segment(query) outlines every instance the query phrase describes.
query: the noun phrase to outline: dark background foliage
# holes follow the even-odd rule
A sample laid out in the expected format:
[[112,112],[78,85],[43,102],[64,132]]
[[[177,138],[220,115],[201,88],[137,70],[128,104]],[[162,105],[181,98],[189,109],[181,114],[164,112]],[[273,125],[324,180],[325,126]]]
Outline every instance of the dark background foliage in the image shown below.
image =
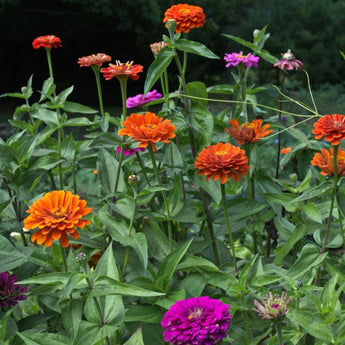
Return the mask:
[[[162,23],[165,10],[178,1],[145,0],[0,0],[0,38],[2,49],[0,61],[2,67],[0,93],[19,90],[33,73],[35,89],[39,89],[43,81],[48,75],[45,53],[43,49],[36,51],[31,46],[32,40],[39,35],[54,34],[62,39],[63,47],[53,51],[53,63],[56,82],[60,90],[71,85],[75,85],[73,100],[88,104],[97,103],[95,85],[91,71],[86,68],[80,68],[76,62],[79,57],[101,52],[111,55],[114,60],[126,61],[131,60],[144,66],[144,75],[136,82],[130,82],[128,94],[133,95],[142,91],[145,74],[153,58],[149,45],[162,39],[162,35],[167,33]],[[271,33],[271,37],[267,42],[265,48],[277,57],[288,49],[292,50],[298,59],[302,60],[309,73],[313,86],[319,88],[324,84],[342,84],[345,65],[338,49],[345,50],[345,33],[343,29],[345,18],[345,5],[344,1],[320,0],[231,0],[200,0],[187,3],[203,6],[207,21],[204,28],[190,31],[189,39],[201,42],[222,58],[218,60],[202,60],[198,57],[190,57],[187,80],[202,80],[208,85],[228,82],[229,73],[224,69],[223,53],[247,49],[220,35],[223,33],[237,36],[251,41],[253,30],[268,25],[267,31]],[[103,83],[105,104],[120,104],[120,92],[116,80]],[[262,62],[257,72],[257,83],[277,82],[278,73],[267,62]],[[2,104],[10,100],[1,99]]]

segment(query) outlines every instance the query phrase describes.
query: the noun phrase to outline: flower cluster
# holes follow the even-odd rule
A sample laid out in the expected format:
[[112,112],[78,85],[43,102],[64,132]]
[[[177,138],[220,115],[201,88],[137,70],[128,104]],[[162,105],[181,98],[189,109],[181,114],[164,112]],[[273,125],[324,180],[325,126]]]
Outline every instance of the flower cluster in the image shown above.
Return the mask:
[[139,94],[133,97],[131,97],[127,98],[126,103],[126,107],[129,108],[138,107],[158,99],[162,98],[162,94],[158,92],[158,91],[154,89],[154,90],[147,92],[147,93],[144,98],[144,96],[143,94]]
[[244,123],[240,126],[236,119],[232,119],[229,123],[231,127],[225,129],[226,132],[238,142],[238,145],[249,143],[253,143],[258,141],[274,131],[271,129],[267,129],[271,126],[268,124],[262,125],[262,119],[255,119],[251,122]]
[[27,292],[27,286],[23,286],[15,284],[16,280],[16,275],[14,274],[11,275],[9,272],[2,272],[0,275],[0,308],[3,309],[14,306],[19,302],[28,298],[23,294]]
[[146,112],[145,114],[137,114],[133,113],[122,122],[123,128],[117,133],[120,135],[124,135],[128,136],[132,138],[132,140],[140,142],[138,147],[145,148],[149,145],[155,150],[157,150],[155,144],[159,142],[170,143],[169,139],[176,137],[174,132],[176,128],[174,124],[170,124],[171,120],[161,118],[150,112]]
[[80,200],[79,195],[74,195],[69,191],[60,190],[47,193],[39,200],[35,201],[26,212],[30,214],[29,216],[24,219],[24,226],[25,230],[33,230],[38,228],[38,230],[32,234],[31,239],[32,243],[36,241],[38,245],[45,244],[46,247],[52,246],[53,240],[60,240],[62,247],[68,247],[69,243],[68,234],[72,236],[75,240],[79,238],[79,234],[75,228],[82,228],[91,223],[89,220],[80,219],[84,216],[92,212],[92,208],[86,207],[86,200]]
[[103,53],[97,53],[99,54],[94,54],[84,57],[82,57],[78,59],[78,63],[80,66],[81,67],[100,66],[104,63],[107,62],[111,61],[112,57]]
[[119,62],[121,61],[116,60],[116,64],[109,64],[109,67],[105,68],[102,68],[100,71],[104,76],[106,80],[109,80],[116,76],[119,80],[125,80],[129,78],[129,77],[133,80],[138,80],[139,76],[138,77],[138,73],[141,73],[143,70],[143,66],[138,64],[133,65],[133,61],[124,63]]
[[182,32],[187,33],[191,30],[190,29],[202,27],[205,23],[205,15],[202,8],[199,6],[190,5],[186,4],[178,4],[172,6],[166,10],[163,21],[164,24],[169,20],[173,20],[176,22],[176,26],[175,30],[177,34]]
[[229,305],[225,304],[218,300],[211,299],[207,296],[195,297],[184,300],[177,301],[165,314],[161,322],[162,327],[165,328],[163,333],[165,341],[172,344],[181,345],[191,344],[196,345],[210,345],[219,344],[220,341],[227,336],[227,331],[231,321],[231,316],[229,313]]
[[[321,153],[316,153],[310,163],[315,166],[319,167],[321,170],[321,175],[328,176],[334,176],[334,149],[330,148],[329,150],[325,149],[321,149]],[[338,149],[337,152],[337,176],[345,176],[345,151]]]
[[243,150],[238,147],[230,145],[229,143],[218,143],[218,144],[206,147],[201,151],[197,157],[194,166],[199,170],[198,175],[205,175],[207,181],[211,178],[215,181],[220,179],[221,184],[226,183],[229,178],[240,181],[242,177],[246,175],[249,170],[248,162],[248,158]]
[[257,67],[258,65],[259,57],[255,56],[254,55],[250,53],[246,55],[243,55],[243,51],[238,52],[240,53],[235,52],[230,54],[225,54],[224,59],[226,62],[226,66],[224,67],[228,68],[231,66],[245,66],[249,68],[253,66],[253,67]]
[[256,308],[252,309],[257,312],[259,316],[265,319],[280,319],[284,317],[292,309],[288,309],[288,306],[292,299],[292,297],[287,298],[285,290],[280,297],[277,293],[273,295],[270,291],[266,298],[260,297],[261,304],[258,300],[254,300],[254,304]]
[[57,48],[62,46],[62,42],[60,38],[54,35],[46,35],[44,36],[40,36],[34,39],[32,43],[32,45],[34,49],[38,49],[42,47],[50,49],[51,48]]

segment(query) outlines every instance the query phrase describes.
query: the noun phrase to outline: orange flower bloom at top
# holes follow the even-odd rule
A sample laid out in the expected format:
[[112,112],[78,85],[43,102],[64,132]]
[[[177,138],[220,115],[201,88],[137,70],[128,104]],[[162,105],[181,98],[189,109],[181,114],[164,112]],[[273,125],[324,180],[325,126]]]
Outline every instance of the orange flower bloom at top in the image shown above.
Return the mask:
[[228,178],[240,181],[242,177],[246,175],[250,168],[248,165],[248,158],[245,154],[245,151],[236,146],[233,146],[228,143],[218,143],[218,144],[206,147],[201,151],[197,157],[194,166],[199,170],[198,175],[205,175],[207,181],[211,178],[215,181],[220,179],[221,184],[226,183]]
[[312,132],[315,136],[316,139],[320,139],[324,136],[324,140],[331,142],[332,145],[338,145],[341,140],[345,139],[345,116],[338,114],[333,114],[331,115],[325,115],[315,122],[313,128]]
[[102,68],[100,71],[104,76],[106,80],[109,80],[116,76],[119,80],[124,80],[129,78],[129,76],[132,80],[136,80],[139,79],[138,73],[142,72],[143,70],[143,66],[138,64],[134,65],[133,66],[133,61],[124,63],[119,62],[121,61],[116,60],[116,64],[109,64],[109,67],[105,68]]
[[244,123],[240,126],[237,120],[233,119],[228,123],[232,126],[224,130],[232,137],[238,141],[238,145],[249,143],[253,143],[258,141],[274,131],[271,129],[267,129],[271,126],[268,124],[262,125],[262,119],[255,119],[251,122]]
[[176,28],[175,30],[177,34],[183,32],[188,33],[191,29],[201,27],[205,24],[205,15],[202,8],[198,6],[196,6],[185,4],[178,4],[172,6],[166,10],[163,22],[164,23],[171,19],[176,22]]
[[[325,149],[321,149],[321,153],[316,153],[313,158],[311,162],[312,165],[317,166],[321,169],[321,175],[328,176],[333,176],[334,174],[333,150],[333,148],[328,149],[330,150]],[[344,176],[345,174],[345,151],[338,149],[337,154],[337,172],[338,176]]]
[[111,56],[107,55],[103,53],[97,53],[99,54],[94,54],[84,57],[79,58],[78,60],[78,64],[82,67],[97,66],[101,66],[103,63],[111,61]]
[[34,49],[38,49],[42,47],[47,48],[57,48],[62,46],[62,42],[60,38],[56,36],[52,35],[46,35],[44,36],[40,36],[34,39],[32,43],[32,45]]
[[170,124],[171,120],[161,118],[150,112],[146,112],[145,114],[137,114],[133,113],[122,122],[123,129],[119,130],[118,135],[125,135],[131,137],[135,141],[140,142],[139,147],[146,148],[150,144],[155,151],[157,150],[155,144],[156,143],[161,141],[165,143],[170,143],[169,139],[174,138],[175,134],[174,132],[176,129],[175,125]]
[[47,193],[39,200],[35,201],[26,212],[30,214],[29,216],[24,219],[24,228],[27,230],[33,230],[38,228],[38,230],[32,234],[31,239],[32,243],[36,241],[38,245],[44,244],[47,247],[51,247],[53,240],[60,240],[62,247],[69,247],[68,233],[75,239],[79,239],[79,235],[75,228],[82,228],[90,223],[90,221],[81,219],[84,215],[91,213],[92,209],[86,206],[86,200],[80,200],[78,195],[74,195],[69,191],[60,190]]

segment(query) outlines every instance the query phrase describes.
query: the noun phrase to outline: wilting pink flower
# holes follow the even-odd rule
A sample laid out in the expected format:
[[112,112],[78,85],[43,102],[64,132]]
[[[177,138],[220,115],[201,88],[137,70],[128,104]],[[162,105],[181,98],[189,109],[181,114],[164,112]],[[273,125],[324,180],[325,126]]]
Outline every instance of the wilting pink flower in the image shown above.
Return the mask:
[[245,65],[245,66],[249,68],[253,66],[256,67],[258,66],[259,57],[255,56],[254,55],[250,53],[246,55],[243,55],[243,51],[239,52],[240,53],[235,52],[230,54],[225,54],[224,59],[227,62],[226,67],[227,68],[231,66]]
[[101,66],[103,63],[111,61],[111,56],[107,55],[103,53],[97,53],[99,54],[94,54],[84,57],[82,57],[78,59],[78,63],[80,66],[81,67],[87,67],[97,65],[97,66]]
[[168,43],[167,43],[163,41],[159,42],[157,42],[150,44],[150,47],[152,52],[155,57],[156,57],[161,50],[166,46],[168,46]]
[[207,295],[203,297],[195,297],[184,300],[177,301],[165,314],[161,322],[162,327],[165,328],[163,333],[165,341],[172,344],[181,345],[191,344],[196,345],[210,345],[219,344],[220,341],[227,336],[227,331],[231,321],[231,316],[228,311],[229,305],[225,304],[218,300],[209,298]]
[[288,309],[288,306],[292,299],[292,297],[287,298],[285,290],[280,297],[277,293],[273,295],[270,291],[266,298],[260,297],[261,304],[258,300],[254,300],[254,304],[256,308],[252,309],[257,312],[259,316],[263,319],[280,319],[284,317],[292,309]]
[[[136,152],[140,151],[143,152],[145,151],[145,148],[137,147],[139,148],[130,149],[124,148],[123,151],[123,155],[125,156],[129,156],[127,155],[133,156],[135,153]],[[116,151],[119,155],[121,152],[121,147],[117,147],[116,150]]]
[[154,90],[148,92],[144,98],[143,95],[144,94],[139,94],[133,97],[131,97],[127,98],[126,105],[127,108],[139,107],[150,102],[161,98],[162,96],[162,94],[158,92],[158,91],[154,89]]
[[274,64],[274,67],[278,67],[284,70],[299,70],[303,68],[303,64],[299,59],[298,61],[292,53],[290,49],[286,52],[287,53],[282,54],[282,58],[278,63]]
[[15,284],[16,280],[16,275],[11,275],[7,272],[2,272],[4,273],[0,273],[0,309],[4,309],[8,307],[15,306],[20,301],[25,300],[28,298],[23,294],[27,292],[27,286],[23,286]]

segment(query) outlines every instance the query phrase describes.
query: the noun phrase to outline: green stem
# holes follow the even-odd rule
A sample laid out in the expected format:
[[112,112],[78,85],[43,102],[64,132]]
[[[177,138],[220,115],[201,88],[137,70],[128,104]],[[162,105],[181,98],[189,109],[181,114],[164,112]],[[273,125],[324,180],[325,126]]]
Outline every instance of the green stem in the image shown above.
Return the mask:
[[145,167],[143,163],[139,153],[137,152],[135,152],[135,154],[141,167],[142,171],[142,172],[147,183],[149,187],[151,187],[150,182],[147,175],[145,171]]
[[238,67],[239,73],[239,82],[241,90],[241,101],[243,102],[242,109],[245,123],[246,122],[248,122],[248,118],[246,102],[246,83],[245,79],[243,75],[243,67]]
[[91,66],[93,71],[94,71],[96,82],[98,94],[99,103],[102,119],[104,119],[105,115],[103,103],[103,99],[101,86],[100,73],[100,66],[93,66],[95,65]]
[[237,272],[238,271],[236,259],[235,247],[233,239],[232,231],[230,225],[229,217],[228,216],[226,204],[225,189],[225,184],[221,184],[222,201],[224,214],[226,222],[227,229],[228,231],[229,241],[231,249],[232,256],[234,264],[235,272]]
[[[58,143],[57,141],[58,148],[57,146],[58,156],[60,160],[61,158],[61,147],[62,133],[61,128],[62,128],[60,124],[60,118],[59,116],[59,120],[58,137]],[[59,175],[60,185],[60,189],[63,190],[63,180],[62,165],[60,162],[58,166]]]
[[[169,207],[164,190],[161,191],[164,203],[165,209],[168,219],[168,232],[169,246],[170,251],[172,247],[172,232]],[[158,184],[162,189],[162,182],[158,173],[158,171],[154,155],[153,149],[151,145],[149,145],[148,148],[154,172]]]
[[245,332],[245,344],[248,345],[250,340],[249,330],[248,317],[245,305],[245,301],[243,297],[241,299],[244,310],[243,308],[243,316]]
[[340,231],[343,242],[343,247],[345,244],[345,238],[343,226],[342,222],[343,218],[342,214],[338,206],[338,213],[339,223]]
[[121,121],[124,121],[127,115],[127,109],[126,105],[127,95],[127,79],[120,79],[120,85],[122,101],[122,112]]
[[282,330],[282,326],[281,321],[277,320],[273,322],[274,324],[274,328],[275,326],[276,333],[278,340],[278,345],[283,345]]
[[53,71],[51,56],[51,48],[46,48],[46,52],[48,65],[50,78],[52,78],[52,80],[54,80]]
[[77,194],[78,193],[77,188],[77,183],[76,174],[75,170],[76,172],[75,163],[75,158],[74,156],[72,167],[72,176],[74,191]]
[[[279,126],[281,123],[282,114],[283,106],[283,92],[284,88],[285,74],[283,70],[281,85],[280,91],[279,110],[278,116],[279,118]],[[279,177],[280,156],[281,146],[281,132],[279,129],[278,135],[277,154],[276,169],[275,178],[278,179]]]
[[60,248],[61,256],[63,261],[64,269],[65,272],[68,272],[68,269],[66,257],[65,250],[62,246],[60,242]]

